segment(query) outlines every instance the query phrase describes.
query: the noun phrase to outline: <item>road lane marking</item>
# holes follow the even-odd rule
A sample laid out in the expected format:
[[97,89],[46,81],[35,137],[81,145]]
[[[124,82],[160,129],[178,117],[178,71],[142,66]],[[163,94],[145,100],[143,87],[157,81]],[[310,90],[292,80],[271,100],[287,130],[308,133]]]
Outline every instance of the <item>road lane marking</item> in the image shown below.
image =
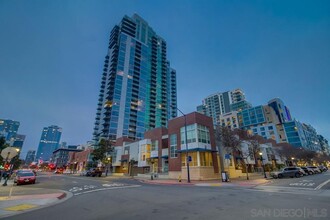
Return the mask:
[[320,189],[325,185],[330,182],[330,179],[322,183],[315,188],[315,190],[319,190]]
[[291,183],[288,185],[293,186],[312,186],[316,183],[312,183],[304,182],[306,183],[301,182],[299,183]]
[[120,183],[112,183],[110,184],[102,184],[103,187],[117,187],[126,186],[124,184]]
[[78,195],[85,194],[93,192],[108,190],[119,189],[130,188],[134,188],[142,186],[140,185],[131,185],[129,186],[116,187],[108,188],[101,188],[87,191],[76,193],[74,193],[74,195]]
[[[269,193],[270,197],[271,196],[274,194],[288,194],[310,196],[315,196],[320,197],[318,196],[325,197],[330,197],[330,190],[325,190],[317,191],[306,188],[301,188],[304,190],[294,190],[288,191],[272,189],[243,189],[246,191],[256,192],[265,193]],[[292,187],[287,187],[287,188],[292,189],[297,189]],[[315,193],[315,192],[319,192],[320,193]]]
[[37,207],[37,205],[29,204],[19,204],[21,205],[17,205],[9,207],[4,208],[4,210],[9,211],[25,211],[23,210],[31,209]]
[[85,190],[97,188],[97,186],[91,185],[83,185],[85,186],[78,187],[74,187],[69,190],[71,192],[75,192]]
[[293,190],[291,189],[298,190],[309,190],[313,191],[315,189],[311,188],[298,187],[294,187],[278,186],[258,186],[254,188],[258,189],[262,189],[269,190],[275,189],[273,190],[289,190],[287,189]]

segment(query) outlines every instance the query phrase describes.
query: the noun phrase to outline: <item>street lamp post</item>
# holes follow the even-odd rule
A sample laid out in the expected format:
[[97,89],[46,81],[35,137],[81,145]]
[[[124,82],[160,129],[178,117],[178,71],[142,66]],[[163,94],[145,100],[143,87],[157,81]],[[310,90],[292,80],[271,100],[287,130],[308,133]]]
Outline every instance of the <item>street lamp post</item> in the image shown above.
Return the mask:
[[[8,152],[6,159],[6,163],[7,165],[9,159],[11,162],[9,162],[10,164],[10,167],[9,172],[6,177],[5,182],[4,181],[3,186],[7,186],[7,182],[13,170],[14,164],[11,163],[12,162],[13,162],[13,158],[17,155],[20,150],[21,149],[15,148],[14,147],[14,151]],[[12,157],[9,155],[12,154]]]
[[107,157],[107,162],[106,175],[107,176],[110,169],[110,165],[111,159],[110,157]]
[[265,170],[265,167],[263,161],[262,152],[259,153],[261,162],[263,169],[264,174],[264,178],[267,178]]
[[188,145],[187,140],[187,127],[186,116],[178,107],[177,109],[184,117],[185,134],[185,138],[186,150],[186,156],[187,172],[187,180],[189,184],[190,182],[190,176],[189,161]]
[[247,157],[243,157],[243,160],[245,160],[244,163],[245,161],[246,175],[247,180],[249,180],[248,169],[248,158]]

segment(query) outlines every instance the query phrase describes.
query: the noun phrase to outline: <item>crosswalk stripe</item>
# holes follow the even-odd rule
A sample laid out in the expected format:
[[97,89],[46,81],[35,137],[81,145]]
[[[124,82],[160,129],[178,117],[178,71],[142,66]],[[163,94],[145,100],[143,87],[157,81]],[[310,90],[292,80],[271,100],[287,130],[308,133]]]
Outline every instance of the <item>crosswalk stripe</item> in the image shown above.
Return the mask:
[[116,187],[108,188],[102,188],[91,190],[78,193],[74,193],[74,195],[78,195],[85,194],[93,192],[108,190],[119,189],[130,188],[134,188],[142,186],[140,185],[131,185],[129,186]]

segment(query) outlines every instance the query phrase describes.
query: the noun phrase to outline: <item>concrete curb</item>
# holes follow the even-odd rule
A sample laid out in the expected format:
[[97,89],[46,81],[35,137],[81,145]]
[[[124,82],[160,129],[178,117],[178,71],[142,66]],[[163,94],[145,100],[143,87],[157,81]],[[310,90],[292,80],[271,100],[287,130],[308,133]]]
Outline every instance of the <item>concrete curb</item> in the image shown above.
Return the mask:
[[180,182],[182,183],[172,182],[159,182],[156,180],[150,180],[136,179],[137,181],[142,182],[147,184],[158,185],[169,185],[184,186],[193,186],[196,184],[192,183],[184,183]]
[[2,201],[11,200],[25,200],[38,199],[53,198],[62,199],[66,197],[66,193],[64,192],[60,193],[55,193],[43,194],[25,195],[16,196],[6,197],[0,197],[3,198]]
[[3,200],[2,203],[4,203],[7,201],[9,202],[13,202],[17,201],[17,204],[12,204],[12,206],[18,205],[27,201],[27,203],[29,203],[34,200],[35,201],[45,199],[55,199],[57,200],[44,204],[38,204],[36,207],[29,209],[17,211],[12,211],[9,213],[1,213],[9,206],[2,207],[0,210],[0,219],[5,218],[11,216],[17,215],[32,211],[56,205],[65,201],[73,196],[72,192],[68,192],[63,190],[58,190],[62,192],[56,193],[42,194],[30,195],[16,196],[12,196],[11,199]]
[[147,184],[158,185],[166,185],[185,186],[218,186],[216,187],[222,186],[241,187],[255,187],[261,185],[266,185],[272,182],[272,181],[267,179],[267,180],[262,179],[261,178],[262,182],[259,182],[255,180],[244,180],[224,182],[218,181],[220,182],[204,182],[204,181],[189,183],[180,183],[175,181],[161,180],[157,180],[139,179],[134,179],[136,180],[143,183]]

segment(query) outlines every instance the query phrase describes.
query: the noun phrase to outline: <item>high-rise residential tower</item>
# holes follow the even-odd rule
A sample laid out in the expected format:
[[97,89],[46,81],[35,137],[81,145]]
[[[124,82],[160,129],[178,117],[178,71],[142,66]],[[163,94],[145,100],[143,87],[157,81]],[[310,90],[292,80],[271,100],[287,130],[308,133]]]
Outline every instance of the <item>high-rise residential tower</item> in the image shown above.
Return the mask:
[[155,33],[145,20],[135,14],[132,17],[124,16],[121,22],[111,30],[107,54],[105,59],[99,95],[93,135],[93,139],[97,140],[101,137],[106,137],[114,140],[121,137],[127,137],[131,139],[142,139],[145,131],[158,127],[167,126],[167,121],[177,115],[176,71],[170,67],[170,63],[167,59],[167,45],[165,40]]
[[11,120],[0,119],[0,136],[3,136],[8,144],[12,146],[15,140],[19,126],[20,126],[20,122]]
[[36,152],[35,150],[29,150],[26,155],[25,162],[25,164],[29,165],[35,160]]
[[36,156],[35,160],[49,161],[51,157],[53,152],[57,149],[58,149],[62,132],[62,128],[59,127],[55,125],[52,125],[48,127],[44,127],[42,132],[41,137]]
[[208,116],[212,117],[214,125],[215,124],[220,124],[220,115],[222,115],[228,113],[232,111],[240,111],[243,109],[250,108],[251,106],[252,105],[245,100],[245,96],[242,90],[240,89],[235,89],[235,90],[219,93],[214,94],[209,96],[202,100],[202,105],[198,106],[197,107],[197,111]]

